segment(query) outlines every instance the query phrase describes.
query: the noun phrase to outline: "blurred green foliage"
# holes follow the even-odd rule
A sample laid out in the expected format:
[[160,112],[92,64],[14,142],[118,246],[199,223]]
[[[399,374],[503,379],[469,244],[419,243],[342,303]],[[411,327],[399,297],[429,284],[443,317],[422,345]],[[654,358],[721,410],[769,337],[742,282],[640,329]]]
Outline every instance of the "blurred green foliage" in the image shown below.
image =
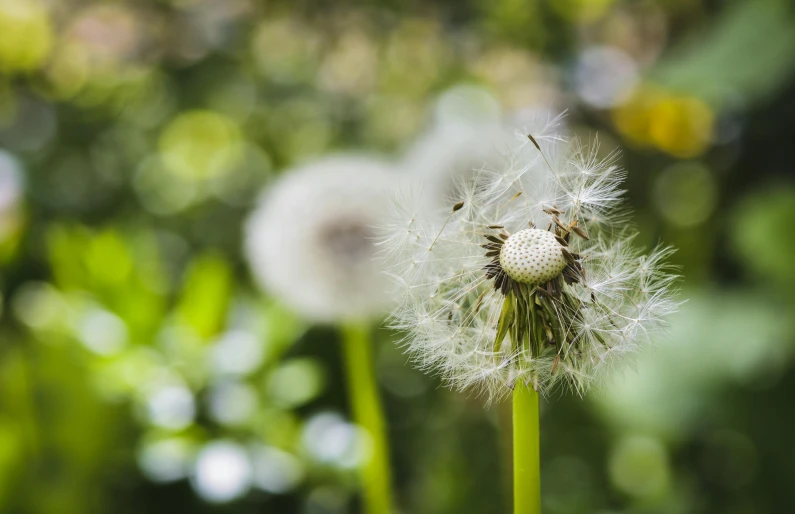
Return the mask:
[[[90,1],[0,0],[0,511],[9,513],[192,512],[298,512],[310,514],[356,512],[355,466],[363,448],[348,420],[335,331],[311,326],[254,288],[241,256],[241,223],[263,186],[289,166],[332,151],[360,148],[398,154],[430,124],[450,116],[477,120],[496,107],[502,116],[520,120],[526,108],[569,109],[573,131],[598,130],[605,150],[623,146],[629,197],[649,245],[659,238],[678,247],[686,303],[667,334],[629,371],[591,398],[549,397],[543,412],[544,503],[548,514],[792,513],[795,446],[791,438],[795,313],[795,187],[793,183],[795,112],[795,13],[785,1],[620,0],[368,2],[212,0]],[[399,335],[382,329],[379,338],[379,374],[388,412],[399,503],[405,513],[508,513],[505,411],[450,392],[408,365],[395,342]],[[482,105],[438,95],[461,83],[477,89]]]

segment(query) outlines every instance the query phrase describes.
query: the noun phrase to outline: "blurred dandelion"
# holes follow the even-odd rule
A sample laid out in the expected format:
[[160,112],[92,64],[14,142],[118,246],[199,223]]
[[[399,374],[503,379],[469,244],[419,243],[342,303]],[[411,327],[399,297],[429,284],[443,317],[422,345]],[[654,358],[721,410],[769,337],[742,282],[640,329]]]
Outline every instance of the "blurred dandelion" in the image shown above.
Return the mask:
[[421,367],[438,372],[452,387],[475,390],[497,400],[513,393],[514,402],[516,512],[537,512],[538,504],[538,392],[547,392],[560,383],[582,394],[599,376],[634,352],[677,306],[672,285],[675,278],[665,260],[672,250],[661,246],[646,255],[633,248],[620,188],[624,175],[613,154],[602,160],[597,155],[598,143],[588,145],[563,137],[554,118],[529,130],[519,131],[499,168],[484,166],[458,182],[444,216],[426,215],[403,198],[397,203],[382,245],[392,263],[391,272],[400,286],[403,299],[392,315],[392,326],[408,332],[404,344]]
[[372,355],[369,322],[382,316],[388,311],[393,297],[388,277],[384,275],[381,262],[376,258],[376,229],[385,222],[389,209],[389,200],[397,179],[390,164],[375,156],[349,154],[329,157],[290,171],[262,197],[261,203],[249,219],[246,229],[246,249],[252,269],[260,284],[305,317],[314,321],[340,324],[351,408],[355,420],[369,435],[372,450],[360,468],[364,500],[368,514],[387,514],[392,512],[388,450]]
[[388,279],[383,276],[379,263],[373,257],[376,252],[375,228],[383,222],[388,211],[390,188],[395,180],[388,163],[374,157],[361,155],[341,155],[327,158],[286,173],[283,179],[266,191],[258,208],[249,219],[246,230],[246,249],[254,274],[264,288],[276,294],[295,310],[311,320],[325,322],[370,320],[388,311],[390,299]]
[[561,125],[562,120],[551,115],[549,109],[534,105],[503,115],[495,105],[497,101],[485,91],[469,86],[457,86],[441,95],[436,104],[434,122],[408,149],[401,163],[412,183],[421,185],[415,192],[423,207],[429,209],[428,215],[439,215],[443,218],[449,205],[458,201],[457,195],[462,183],[470,181],[483,169],[500,169],[511,166],[512,152],[517,149],[514,127],[525,122],[538,126],[550,124]]
[[506,133],[496,121],[479,123],[442,123],[433,127],[420,137],[409,149],[402,163],[415,183],[422,184],[422,188],[418,193],[422,198],[424,206],[435,211],[442,203],[446,204],[455,194],[458,181],[471,179],[478,170],[484,167],[500,167],[503,163],[503,156],[497,149],[501,147],[510,148],[505,143],[513,141],[512,134]]

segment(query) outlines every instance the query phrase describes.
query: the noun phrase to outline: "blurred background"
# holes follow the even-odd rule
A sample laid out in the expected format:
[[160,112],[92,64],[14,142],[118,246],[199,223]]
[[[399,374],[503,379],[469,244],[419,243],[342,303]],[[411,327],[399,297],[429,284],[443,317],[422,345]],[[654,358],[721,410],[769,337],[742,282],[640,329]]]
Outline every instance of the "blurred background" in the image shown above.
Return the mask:
[[[569,130],[586,135],[597,130],[604,151],[621,148],[630,202],[645,246],[663,241],[679,248],[673,260],[682,267],[684,307],[636,367],[583,399],[562,393],[542,405],[544,508],[548,514],[795,513],[794,367],[795,327],[795,11],[784,0],[337,0],[0,0],[0,513],[359,513],[355,470],[361,454],[347,404],[336,329],[311,323],[256,287],[243,253],[243,225],[260,192],[290,168],[330,153],[368,151],[402,163],[424,135],[448,124],[468,126],[522,116],[537,109],[566,110]],[[392,332],[382,328],[378,332],[377,367],[388,419],[398,503],[404,513],[505,513],[511,510],[501,408],[447,389],[407,364]]]

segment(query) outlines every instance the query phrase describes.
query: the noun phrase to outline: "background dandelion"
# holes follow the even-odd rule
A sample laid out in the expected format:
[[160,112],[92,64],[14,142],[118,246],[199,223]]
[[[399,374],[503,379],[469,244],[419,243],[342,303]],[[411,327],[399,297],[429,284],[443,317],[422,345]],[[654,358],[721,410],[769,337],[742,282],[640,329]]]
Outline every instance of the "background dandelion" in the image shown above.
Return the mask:
[[373,156],[341,155],[322,159],[293,171],[263,194],[260,205],[248,221],[246,246],[253,271],[268,292],[279,296],[297,312],[308,319],[339,324],[341,328],[350,406],[355,420],[365,431],[368,453],[361,458],[361,475],[365,509],[369,514],[387,514],[392,511],[391,477],[385,421],[376,380],[369,322],[384,314],[391,300],[390,289],[376,256],[376,229],[386,216],[389,196],[399,178],[386,162]]
[[266,290],[276,293],[298,312],[311,319],[326,322],[367,320],[378,317],[388,310],[390,301],[389,286],[375,258],[376,228],[384,221],[391,192],[398,179],[396,172],[385,160],[365,155],[341,155],[328,158],[297,168],[264,192],[257,210],[251,215],[246,228],[246,249],[255,275]]

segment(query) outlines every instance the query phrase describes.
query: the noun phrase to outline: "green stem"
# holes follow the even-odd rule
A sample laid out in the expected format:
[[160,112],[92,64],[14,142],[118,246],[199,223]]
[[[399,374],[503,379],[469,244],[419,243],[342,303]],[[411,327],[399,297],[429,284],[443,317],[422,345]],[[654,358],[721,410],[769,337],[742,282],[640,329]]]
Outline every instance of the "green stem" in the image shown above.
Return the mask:
[[[506,505],[511,505],[512,501],[513,485],[513,452],[512,429],[512,407],[511,403],[505,402],[501,402],[496,405],[497,420],[500,434],[499,441],[501,476],[501,494],[502,504]],[[501,512],[506,512],[506,509],[497,509]]]
[[513,394],[513,444],[514,466],[514,514],[541,514],[541,507],[540,488],[539,395],[532,387],[520,382],[516,383]]
[[344,355],[349,399],[354,421],[369,434],[371,445],[371,452],[368,460],[361,466],[361,481],[363,493],[364,510],[366,514],[390,514],[392,510],[391,477],[389,458],[389,450],[386,434],[386,427],[375,374],[369,327],[358,325],[347,325],[342,328]]

